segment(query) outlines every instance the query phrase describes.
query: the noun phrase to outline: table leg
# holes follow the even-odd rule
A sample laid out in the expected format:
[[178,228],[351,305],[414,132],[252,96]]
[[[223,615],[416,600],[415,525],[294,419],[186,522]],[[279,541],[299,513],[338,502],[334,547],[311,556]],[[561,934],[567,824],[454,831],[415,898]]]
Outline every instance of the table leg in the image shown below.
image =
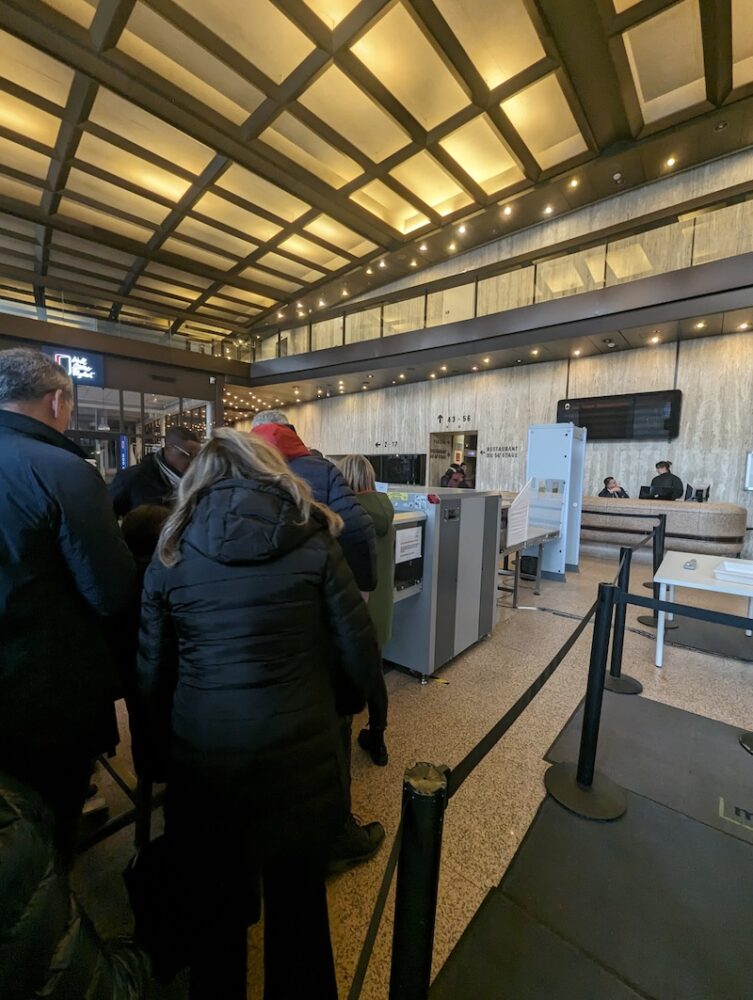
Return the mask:
[[[674,602],[675,589],[674,585],[668,585],[667,594],[667,598],[670,602]],[[667,612],[667,622],[672,621],[674,616],[672,612]]]
[[518,593],[520,577],[520,567],[522,552],[522,550],[518,550],[516,554],[515,561],[513,588],[513,597],[512,608],[518,608]]
[[[748,618],[753,618],[753,598],[748,598],[747,615]],[[745,630],[745,636],[749,637],[753,636],[753,630],[747,629],[749,630]]]
[[[665,611],[659,610],[657,614],[657,625],[656,646],[655,665],[661,668],[663,665],[663,651],[665,624]],[[666,600],[667,588],[667,584],[661,583],[659,589],[659,600],[663,601]]]
[[541,574],[542,570],[543,550],[543,543],[538,546],[537,568],[534,591],[534,595],[539,596],[540,594]]

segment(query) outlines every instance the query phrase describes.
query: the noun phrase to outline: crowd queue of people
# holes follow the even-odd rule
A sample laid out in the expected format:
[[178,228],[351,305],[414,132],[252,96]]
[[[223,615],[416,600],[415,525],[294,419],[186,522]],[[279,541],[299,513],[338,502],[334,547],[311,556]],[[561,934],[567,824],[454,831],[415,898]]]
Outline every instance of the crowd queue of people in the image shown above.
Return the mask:
[[[265,1000],[337,996],[324,878],[372,857],[385,839],[382,824],[356,820],[350,806],[351,717],[368,703],[369,723],[357,740],[376,765],[386,765],[387,698],[380,651],[390,637],[394,548],[393,507],[375,488],[373,469],[363,456],[350,455],[338,467],[307,447],[281,411],[257,413],[251,434],[217,428],[205,444],[181,426],[168,430],[163,449],[117,475],[109,488],[66,435],[74,399],[69,376],[50,357],[28,349],[0,351],[0,865],[25,875],[0,881],[0,891],[16,896],[0,900],[0,996],[69,996],[72,981],[86,1000],[146,997],[149,966],[139,948],[103,948],[70,895],[67,877],[76,849],[77,827],[96,755],[113,752],[118,740],[114,701],[126,697],[135,769],[143,782],[166,782],[164,836],[152,841],[127,872],[139,940],[163,980],[189,966],[191,998],[241,999],[246,995],[246,929],[264,912]],[[74,922],[89,946],[70,944]],[[51,895],[51,884],[68,902],[62,908]]]

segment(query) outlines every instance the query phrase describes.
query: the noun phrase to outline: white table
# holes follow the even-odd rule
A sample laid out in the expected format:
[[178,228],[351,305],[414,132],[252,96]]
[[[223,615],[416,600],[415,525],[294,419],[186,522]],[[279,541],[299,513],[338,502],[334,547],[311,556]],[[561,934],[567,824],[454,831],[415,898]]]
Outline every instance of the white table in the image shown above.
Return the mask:
[[[723,594],[746,597],[748,601],[746,617],[753,618],[753,586],[735,582],[716,579],[713,572],[724,561],[724,557],[673,551],[666,554],[654,578],[654,582],[659,584],[659,599],[673,601],[676,587],[681,587]],[[665,611],[658,611],[655,663],[657,667],[663,667],[663,652],[665,625]],[[695,570],[685,569],[683,564],[694,559],[698,565]],[[753,631],[747,630],[745,635],[752,636]]]

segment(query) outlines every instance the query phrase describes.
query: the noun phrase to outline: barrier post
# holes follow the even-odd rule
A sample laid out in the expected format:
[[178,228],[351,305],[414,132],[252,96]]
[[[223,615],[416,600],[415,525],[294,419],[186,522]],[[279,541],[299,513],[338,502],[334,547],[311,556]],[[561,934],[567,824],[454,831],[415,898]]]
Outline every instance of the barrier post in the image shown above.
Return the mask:
[[[658,522],[654,530],[653,545],[653,567],[652,578],[657,574],[664,557],[665,551],[666,529],[666,513],[658,516]],[[656,628],[658,624],[658,617],[656,613],[649,615],[642,615],[637,618],[638,622],[652,628]],[[644,584],[647,588],[652,590],[654,600],[659,600],[659,585],[653,582]],[[667,621],[665,615],[665,629],[677,628],[677,624]]]
[[595,766],[609,643],[616,589],[614,585],[601,583],[599,587],[584,706],[579,757],[577,763],[558,763],[549,768],[545,775],[545,785],[549,793],[562,805],[585,818],[600,820],[611,820],[619,818],[625,812],[627,805],[625,794],[621,788],[595,770]]
[[[641,684],[635,679],[621,673],[627,607],[623,600],[618,600],[615,607],[610,668],[605,681],[605,688],[614,693],[638,695],[643,689]],[[623,595],[628,593],[630,584],[630,574],[632,551],[630,547],[624,546],[620,548],[620,569],[618,579],[618,593]]]
[[404,822],[397,873],[389,1000],[427,1000],[430,984],[444,814],[447,802],[447,769],[427,763],[418,763],[405,771],[403,790]]

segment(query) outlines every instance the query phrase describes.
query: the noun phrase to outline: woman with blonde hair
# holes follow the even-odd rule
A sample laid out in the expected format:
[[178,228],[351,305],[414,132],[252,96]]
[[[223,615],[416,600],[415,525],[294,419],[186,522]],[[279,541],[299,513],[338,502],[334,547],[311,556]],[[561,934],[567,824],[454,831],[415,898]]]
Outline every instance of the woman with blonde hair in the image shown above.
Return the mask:
[[380,670],[379,653],[368,615],[336,538],[343,522],[313,499],[306,483],[291,473],[280,454],[259,438],[220,428],[203,448],[180,483],[177,506],[164,526],[155,558],[144,580],[138,680],[147,719],[147,776],[167,781],[164,836],[189,888],[181,919],[188,928],[192,998],[243,999],[246,995],[246,927],[258,917],[261,881],[265,913],[265,999],[276,1000],[313,995],[329,1000],[337,995],[328,921],[324,873],[330,845],[346,817],[346,770],[335,699],[348,699],[350,711],[359,711]]
[[[338,464],[346,481],[356,494],[360,503],[370,516],[375,525],[377,546],[377,586],[372,592],[363,595],[376,632],[380,652],[391,638],[393,603],[395,531],[393,526],[394,509],[387,495],[376,491],[374,468],[364,455],[352,454],[344,457]],[[368,752],[375,764],[385,766],[388,762],[388,754],[384,740],[384,734],[387,724],[388,695],[381,670],[372,690],[368,692],[369,727],[361,730],[358,737],[359,745]]]

